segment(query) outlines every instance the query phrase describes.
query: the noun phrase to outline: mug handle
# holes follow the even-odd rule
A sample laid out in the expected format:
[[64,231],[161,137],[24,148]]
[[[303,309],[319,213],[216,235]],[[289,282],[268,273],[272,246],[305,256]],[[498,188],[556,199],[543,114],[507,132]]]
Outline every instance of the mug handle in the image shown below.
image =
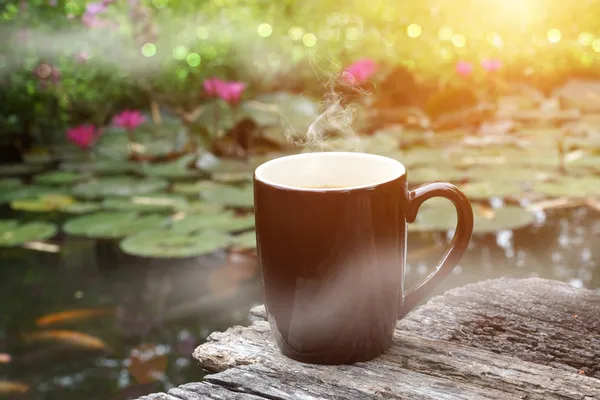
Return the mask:
[[409,224],[415,221],[419,208],[423,202],[434,197],[442,197],[451,201],[455,206],[458,216],[457,227],[449,249],[445,254],[436,270],[432,273],[419,285],[404,295],[403,302],[398,315],[398,319],[402,318],[412,310],[415,306],[441,283],[458,263],[467,249],[473,232],[474,219],[472,207],[468,199],[458,187],[449,183],[441,182],[434,182],[419,186],[408,192],[408,205],[406,215],[406,220]]

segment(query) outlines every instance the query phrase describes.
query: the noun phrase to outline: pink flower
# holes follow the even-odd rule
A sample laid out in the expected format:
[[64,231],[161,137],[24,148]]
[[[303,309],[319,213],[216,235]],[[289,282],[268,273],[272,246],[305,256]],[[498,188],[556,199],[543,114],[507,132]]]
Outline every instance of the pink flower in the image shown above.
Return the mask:
[[83,149],[89,148],[96,140],[100,133],[93,125],[85,124],[87,125],[81,125],[71,128],[67,132],[67,138],[77,146]]
[[456,65],[456,69],[457,73],[463,76],[467,76],[471,74],[473,70],[473,66],[471,63],[464,61],[459,61]]
[[78,53],[75,58],[77,62],[81,63],[85,63],[90,57],[88,53],[85,51],[81,51],[83,52]]
[[126,110],[113,117],[113,123],[116,125],[129,131],[132,131],[145,121],[146,119],[139,111],[135,110]]
[[218,77],[215,77],[207,79],[203,82],[204,91],[205,90],[207,94],[211,97],[219,97],[219,88],[224,82],[220,79]]
[[488,72],[492,72],[496,71],[500,69],[502,65],[502,61],[497,59],[486,59],[481,62],[482,67]]
[[363,59],[355,62],[346,68],[343,73],[343,78],[346,82],[351,83],[362,83],[369,79],[376,71],[378,68],[377,64],[371,59]]
[[99,2],[95,3],[88,3],[87,5],[85,14],[91,15],[95,15],[103,12],[106,10],[107,6],[108,5],[103,2]]
[[230,81],[232,82],[221,82],[216,84],[217,95],[222,99],[231,105],[235,105],[239,103],[242,94],[246,87],[246,83],[240,82]]

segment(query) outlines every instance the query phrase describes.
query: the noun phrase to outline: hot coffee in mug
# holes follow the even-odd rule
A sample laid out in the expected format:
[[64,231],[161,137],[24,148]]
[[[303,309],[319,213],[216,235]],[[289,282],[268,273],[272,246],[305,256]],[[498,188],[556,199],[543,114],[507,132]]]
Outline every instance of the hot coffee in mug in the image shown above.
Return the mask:
[[[458,262],[467,248],[473,229],[473,213],[469,201],[457,187],[448,183],[436,182],[423,185],[408,191],[406,168],[396,160],[372,154],[341,152],[323,152],[287,156],[268,161],[257,168],[254,175],[254,189],[258,256],[261,264],[262,280],[269,322],[278,345],[284,355],[303,362],[326,364],[344,364],[369,360],[381,354],[391,345],[396,321],[405,315],[443,280]],[[445,197],[454,203],[458,214],[458,222],[454,239],[436,271],[417,287],[409,291],[404,290],[404,273],[406,258],[407,223],[414,222],[420,204],[433,197]]]

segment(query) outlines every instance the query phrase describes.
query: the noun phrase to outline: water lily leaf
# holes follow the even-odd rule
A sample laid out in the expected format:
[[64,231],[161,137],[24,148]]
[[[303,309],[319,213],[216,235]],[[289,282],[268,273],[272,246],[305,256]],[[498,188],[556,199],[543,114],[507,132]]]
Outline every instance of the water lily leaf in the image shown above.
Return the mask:
[[168,181],[156,178],[136,179],[132,177],[115,177],[113,178],[101,178],[78,184],[73,189],[73,194],[79,197],[90,199],[112,196],[132,196],[146,194],[161,191],[169,186]]
[[154,211],[159,212],[183,209],[187,207],[187,201],[185,197],[171,194],[160,193],[156,194],[151,194],[128,197],[105,198],[101,205],[106,209],[110,210],[127,211],[139,211],[137,212]]
[[238,235],[234,237],[234,245],[235,249],[240,250],[246,250],[255,249],[257,245],[256,242],[256,231],[250,231],[245,233]]
[[524,182],[543,181],[553,178],[557,174],[555,171],[507,165],[508,166],[496,167],[489,167],[473,168],[468,171],[467,175],[470,180],[484,180],[494,182]]
[[198,200],[196,201],[188,202],[187,206],[184,208],[185,212],[192,214],[209,213],[218,213],[222,211],[224,207],[223,205],[215,203],[209,203],[202,201]]
[[442,165],[438,167],[424,167],[411,169],[407,174],[409,183],[412,184],[436,181],[442,181],[455,182],[463,180],[468,175],[465,171],[454,169],[451,167]]
[[16,178],[1,178],[0,181],[0,192],[11,190],[19,187],[22,186],[22,182],[20,179]]
[[[475,221],[474,228],[474,233],[487,233],[496,232],[502,230],[511,230],[521,228],[532,224],[536,220],[533,214],[519,207],[511,206],[507,206],[495,209],[492,209],[478,205],[473,205]],[[422,231],[446,231],[455,229],[456,225],[457,217],[454,206],[447,201],[443,203],[438,202],[433,205],[423,207],[419,212],[413,228]]]
[[165,221],[165,217],[160,215],[147,215],[141,216],[133,212],[129,213],[125,212],[99,212],[93,214],[76,217],[67,221],[63,227],[63,230],[70,235],[94,238],[118,238],[137,233],[138,232],[159,227]]
[[39,184],[52,185],[69,185],[83,180],[87,178],[87,176],[75,172],[65,171],[55,171],[53,172],[48,172],[37,175],[34,177],[34,181]]
[[59,210],[62,212],[72,214],[83,214],[98,211],[102,208],[102,204],[95,202],[78,202],[76,201],[70,204],[60,206]]
[[313,100],[305,96],[293,94],[285,92],[278,92],[259,95],[251,102],[246,102],[243,107],[246,113],[260,124],[278,126],[283,126],[291,132],[298,134],[304,134],[315,119],[320,114],[318,104]]
[[209,229],[217,231],[238,232],[253,228],[255,224],[254,215],[250,214],[243,216],[237,216],[231,211],[227,210],[217,214],[187,214],[176,220],[171,224],[170,230],[177,233],[189,233]]
[[20,200],[33,200],[37,199],[42,196],[46,195],[57,194],[61,194],[65,193],[65,190],[60,188],[54,188],[45,186],[31,185],[23,185],[23,186],[0,192],[0,204]]
[[15,210],[30,212],[47,212],[59,210],[74,203],[75,199],[71,196],[58,194],[47,194],[40,196],[36,199],[30,200],[15,200],[10,203],[11,208]]
[[154,164],[144,164],[139,167],[138,170],[143,175],[168,179],[180,179],[198,176],[200,172],[198,170],[187,168],[197,157],[196,154],[189,154],[174,161]]
[[200,192],[208,188],[212,188],[218,185],[213,182],[208,180],[203,180],[193,183],[175,183],[172,188],[172,192],[185,195],[190,195],[198,196]]
[[188,234],[184,232],[174,232],[170,229],[160,229],[145,231],[128,237],[120,242],[120,247],[122,251],[128,254],[145,257],[160,258],[180,258],[193,257],[211,253],[229,246],[231,242],[231,238],[226,234],[222,232],[212,231],[204,231],[194,234]]
[[39,164],[5,164],[0,166],[0,176],[13,176],[28,175],[36,173],[43,170],[44,166]]
[[218,164],[212,167],[209,171],[212,175],[213,181],[225,183],[247,182],[252,180],[254,170],[258,167],[257,161],[261,163],[263,162],[260,160],[253,160],[249,162],[230,160],[221,160]]
[[27,242],[34,241],[45,240],[54,236],[57,232],[57,227],[53,224],[46,222],[31,222],[22,224],[16,220],[0,220],[0,247],[6,247],[17,246]]
[[578,178],[572,177],[557,180],[552,182],[541,182],[534,185],[533,190],[538,193],[551,197],[561,197],[582,198],[600,196],[600,178],[586,177]]
[[493,197],[502,198],[519,194],[522,190],[520,186],[517,184],[509,182],[487,181],[481,181],[479,182],[472,182],[460,186],[461,189],[469,199],[483,200],[488,199]]
[[247,184],[239,187],[235,186],[219,185],[205,189],[200,194],[201,198],[207,201],[221,204],[232,207],[241,208],[252,208],[254,203],[253,184]]
[[93,162],[67,162],[60,165],[60,170],[66,171],[84,173],[92,173],[98,175],[114,175],[132,172],[137,165],[125,160],[98,160]]

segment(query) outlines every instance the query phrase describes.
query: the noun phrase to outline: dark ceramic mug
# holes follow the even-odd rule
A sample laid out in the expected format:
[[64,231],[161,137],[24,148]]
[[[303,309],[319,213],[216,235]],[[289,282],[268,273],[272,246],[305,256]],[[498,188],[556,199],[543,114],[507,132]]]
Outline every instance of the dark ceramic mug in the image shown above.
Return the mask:
[[[287,156],[268,161],[257,168],[254,175],[254,188],[257,242],[268,319],[278,345],[283,354],[298,361],[323,364],[345,364],[372,359],[386,350],[392,343],[395,324],[438,285],[456,265],[468,247],[473,228],[473,213],[469,201],[457,187],[448,183],[436,182],[423,185],[408,191],[405,167],[396,160],[371,154],[338,152],[322,152]],[[406,253],[407,223],[414,222],[420,204],[433,197],[444,197],[454,203],[459,216],[455,235],[437,270],[415,289],[407,292],[403,288]]]

